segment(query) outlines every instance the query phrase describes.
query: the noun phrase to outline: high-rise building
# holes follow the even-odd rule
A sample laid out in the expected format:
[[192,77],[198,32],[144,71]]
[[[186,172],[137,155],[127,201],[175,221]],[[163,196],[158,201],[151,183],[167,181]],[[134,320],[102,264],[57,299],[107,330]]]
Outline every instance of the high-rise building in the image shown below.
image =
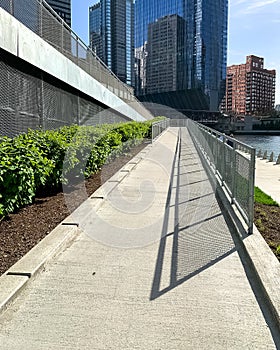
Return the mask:
[[101,58],[101,60],[105,61],[105,52],[102,50],[106,47],[103,44],[101,30],[101,3],[99,2],[89,8],[89,41],[91,49]]
[[184,88],[184,83],[185,65],[184,59],[185,37],[186,24],[183,18],[175,14],[165,16],[148,25],[147,58],[147,73],[146,90],[147,94],[181,90]]
[[100,0],[98,3],[89,8],[89,28],[90,46],[104,62],[117,76],[120,80],[130,85],[134,85],[134,0]]
[[[181,76],[181,86],[185,89],[194,89],[201,90],[208,98],[210,110],[217,110],[221,100],[224,96],[225,88],[227,53],[227,29],[228,7],[228,0],[175,0],[135,0],[135,48],[143,47],[144,43],[148,40],[148,31],[149,25],[162,17],[175,14],[181,17],[185,22],[185,29],[184,44],[181,51],[182,59],[185,68],[184,72]],[[147,93],[145,87],[141,93]],[[147,74],[147,82],[150,80]],[[147,48],[150,45],[148,41]]]
[[71,28],[71,0],[46,0],[46,1],[54,10]]
[[140,95],[144,95],[146,91],[146,85],[147,87],[146,79],[146,75],[147,55],[147,42],[145,42],[143,46],[136,48],[135,49],[135,83],[134,85],[136,94]]
[[246,115],[247,114],[252,114],[256,115],[269,112],[274,108],[275,98],[275,87],[276,71],[264,69],[264,59],[253,55],[251,55],[246,57],[246,63],[244,64],[228,66],[227,70],[226,91],[224,106],[224,111],[236,114]]

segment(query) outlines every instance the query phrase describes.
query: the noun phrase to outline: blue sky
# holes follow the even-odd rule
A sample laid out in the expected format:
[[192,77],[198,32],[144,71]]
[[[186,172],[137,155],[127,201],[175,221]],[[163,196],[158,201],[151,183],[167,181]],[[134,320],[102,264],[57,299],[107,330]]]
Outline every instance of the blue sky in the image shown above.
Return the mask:
[[[277,74],[276,83],[276,103],[280,105],[280,0],[229,0],[229,21],[228,44],[228,65],[245,63],[246,56],[251,54],[259,56],[264,58],[264,67],[268,69],[276,69]],[[98,1],[94,0],[72,0],[72,28],[83,41],[88,45],[88,8]]]

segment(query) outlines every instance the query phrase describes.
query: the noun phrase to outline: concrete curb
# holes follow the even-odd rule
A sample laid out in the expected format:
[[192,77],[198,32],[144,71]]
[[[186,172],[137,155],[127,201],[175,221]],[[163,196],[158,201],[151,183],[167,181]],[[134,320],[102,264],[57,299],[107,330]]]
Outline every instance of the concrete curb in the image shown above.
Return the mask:
[[[106,199],[107,196],[114,190],[116,186],[118,186],[141,161],[143,159],[144,159],[151,149],[153,144],[149,144],[121,168],[110,178],[92,194],[89,198],[90,199]],[[101,202],[100,204],[96,209],[103,204]],[[79,211],[79,208],[75,209]],[[74,212],[74,217],[75,215],[75,210]]]
[[[89,198],[84,200],[82,204],[72,212],[70,216],[63,221],[68,222],[72,222],[77,223],[82,228],[84,224],[92,214],[92,211],[97,212],[100,208],[106,201],[110,193],[128,176],[131,172],[147,155],[150,151],[153,146],[152,144],[149,144],[136,155],[121,168],[110,178],[93,193]],[[71,208],[71,197],[69,203]],[[67,199],[66,204],[67,206]]]
[[278,328],[280,331],[280,263],[267,244],[255,225],[254,225],[252,234],[248,236],[246,228],[247,226],[240,214],[235,206],[231,204],[227,194],[223,189],[218,179],[213,172],[208,162],[201,153],[200,149],[196,147],[201,159],[209,178],[217,189],[217,193],[225,210],[225,213],[235,228],[238,239],[246,256],[264,296],[266,299],[268,306]]
[[0,314],[3,312],[16,297],[19,293],[25,286],[27,283],[29,279],[30,278],[26,276],[12,275],[7,275],[5,272],[0,278],[0,287],[1,285],[0,294]]
[[254,225],[253,233],[254,234],[250,235],[242,241],[245,249],[250,259],[255,271],[259,278],[268,300],[270,305],[270,307],[280,330],[280,264],[278,260],[271,250],[262,236],[256,227]]
[[249,263],[257,279],[259,285],[262,290],[263,296],[266,298],[268,306],[279,330],[280,330],[280,264],[278,260],[271,250],[259,231],[255,225],[254,225],[252,234],[248,235],[246,229],[246,224],[238,211],[233,204],[232,206],[222,188],[220,186],[218,193],[219,197],[221,198],[222,204],[236,230],[239,242],[241,245],[247,257]]
[[[235,227],[239,242],[241,245],[247,257],[249,263],[258,281],[259,286],[262,290],[263,296],[266,298],[268,306],[280,332],[280,264],[278,260],[255,225],[253,227],[253,233],[249,235],[246,230],[247,226],[239,212],[235,206],[230,204],[229,199],[219,183],[218,186],[218,194],[222,202],[222,204],[230,220]],[[219,182],[215,177],[215,181]]]
[[0,314],[7,309],[7,308],[24,288],[29,281],[36,276],[36,274],[42,270],[48,261],[52,259],[66,247],[70,245],[80,232],[79,225],[77,221],[77,217],[82,220],[87,216],[88,204],[90,201],[90,207],[94,207],[97,210],[102,204],[110,192],[125,178],[146,155],[150,150],[153,144],[149,144],[126,164],[115,174],[100,187],[84,202],[71,214],[67,217],[53,230],[24,256],[12,266],[0,277]]
[[4,311],[26,285],[28,281],[32,279],[38,272],[42,270],[46,263],[60,252],[64,248],[74,240],[79,233],[78,225],[70,225],[63,222],[59,225],[24,256],[9,269],[0,277],[0,284],[1,288],[0,293],[0,313]]

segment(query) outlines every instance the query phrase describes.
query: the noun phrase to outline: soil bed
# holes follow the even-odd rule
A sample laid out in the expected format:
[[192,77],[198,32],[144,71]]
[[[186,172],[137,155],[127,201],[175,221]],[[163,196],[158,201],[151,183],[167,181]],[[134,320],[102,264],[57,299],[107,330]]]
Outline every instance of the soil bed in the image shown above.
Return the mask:
[[[65,203],[63,191],[42,196],[36,198],[33,204],[28,206],[9,216],[0,222],[0,275],[3,273],[30,250],[34,246],[56,227],[61,221],[67,217],[70,213]],[[276,253],[276,249],[280,244],[280,207],[255,204],[255,223],[266,241],[280,261],[280,253]],[[143,143],[130,150],[127,154],[120,156],[110,163],[103,166],[99,172],[91,176],[85,183],[88,195],[90,195],[112,176],[124,165],[147,145],[147,143]],[[76,206],[78,207],[84,199],[77,196]],[[78,194],[79,188],[78,186],[72,189]]]
[[280,250],[277,251],[277,247],[280,247],[280,207],[276,206],[272,206],[261,204],[255,204],[254,221],[260,232],[280,262]]
[[[42,194],[34,199],[34,203],[21,209],[16,213],[10,215],[0,222],[0,275],[2,274],[16,262],[49,233],[63,220],[70,214],[69,210],[65,203],[63,191],[54,193]],[[93,175],[85,181],[85,187],[89,196],[98,189],[98,188],[147,145],[148,141],[132,148],[127,153],[116,158],[111,162],[103,166],[101,170]],[[83,202],[84,198],[79,197],[79,184],[73,188],[76,201],[76,208]]]

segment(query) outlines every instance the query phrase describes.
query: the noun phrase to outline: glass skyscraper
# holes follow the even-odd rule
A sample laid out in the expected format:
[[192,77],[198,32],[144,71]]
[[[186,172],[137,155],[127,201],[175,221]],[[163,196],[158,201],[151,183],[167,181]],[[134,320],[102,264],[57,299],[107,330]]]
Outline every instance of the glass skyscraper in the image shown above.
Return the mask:
[[46,1],[54,10],[71,28],[71,0],[46,0]]
[[98,3],[89,8],[89,28],[90,46],[96,53],[117,76],[122,81],[130,85],[134,85],[134,76],[133,72],[134,66],[134,0],[100,0]]
[[[138,51],[146,45],[149,47],[148,38],[148,25],[167,15],[171,15],[176,14],[184,19],[186,24],[185,32],[180,34],[184,35],[184,50],[181,50],[182,59],[186,70],[182,76],[182,87],[185,89],[198,89],[204,92],[209,101],[209,109],[213,111],[217,110],[220,102],[224,94],[226,74],[227,52],[227,33],[228,11],[228,0],[135,0],[135,46]],[[150,78],[146,75],[146,82]],[[145,94],[145,88],[141,90]]]
[[175,91],[184,89],[185,75],[185,56],[184,52],[185,48],[185,30],[186,24],[184,19],[176,14],[165,16],[148,25],[147,57],[146,62],[147,77],[146,88],[147,94]]
[[103,44],[101,26],[101,3],[99,2],[89,8],[89,44],[92,50],[100,57],[102,61],[105,61],[105,45]]

